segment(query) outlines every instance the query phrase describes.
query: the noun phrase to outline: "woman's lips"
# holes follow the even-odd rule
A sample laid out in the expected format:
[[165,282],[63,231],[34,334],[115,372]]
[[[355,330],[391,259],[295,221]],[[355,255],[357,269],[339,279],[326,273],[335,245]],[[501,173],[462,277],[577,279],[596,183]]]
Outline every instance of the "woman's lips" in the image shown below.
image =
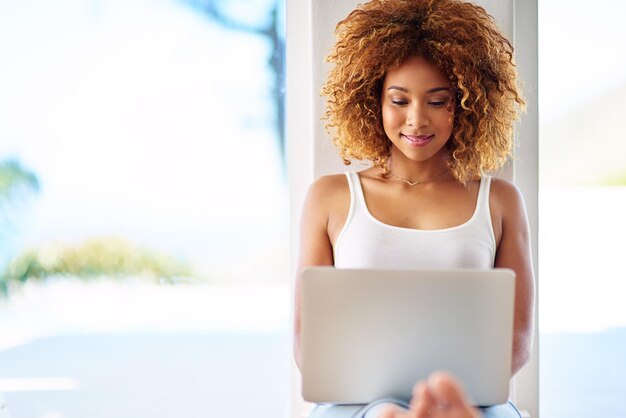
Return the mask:
[[427,145],[432,139],[433,139],[434,135],[410,135],[402,134],[402,136],[410,145],[419,147]]

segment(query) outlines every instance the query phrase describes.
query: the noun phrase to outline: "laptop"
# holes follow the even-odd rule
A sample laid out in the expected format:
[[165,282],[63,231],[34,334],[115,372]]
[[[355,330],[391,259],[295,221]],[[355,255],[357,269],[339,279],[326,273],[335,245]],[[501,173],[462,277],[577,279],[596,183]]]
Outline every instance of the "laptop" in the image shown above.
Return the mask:
[[301,272],[301,355],[302,393],[305,400],[310,402],[351,404],[366,403],[383,398],[410,399],[414,384],[434,371],[446,371],[457,377],[464,385],[472,404],[482,406],[504,403],[508,400],[512,350],[515,273],[509,269],[475,270],[399,270],[341,269],[329,267],[308,267]]

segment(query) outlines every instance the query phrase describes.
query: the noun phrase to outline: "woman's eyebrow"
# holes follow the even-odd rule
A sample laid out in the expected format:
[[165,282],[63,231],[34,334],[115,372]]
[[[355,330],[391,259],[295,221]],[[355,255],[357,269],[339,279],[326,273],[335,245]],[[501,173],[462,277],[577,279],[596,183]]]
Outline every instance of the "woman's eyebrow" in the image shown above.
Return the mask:
[[402,92],[407,93],[409,92],[408,89],[407,89],[403,87],[393,85],[387,88],[389,89],[386,90],[392,90],[392,89],[401,91]]
[[[430,94],[435,93],[441,91],[450,91],[450,88],[446,87],[434,87],[426,92]],[[387,88],[387,90],[398,90],[402,92],[407,93],[409,92],[409,90],[403,87],[392,85]]]
[[426,92],[429,93],[435,93],[441,91],[450,91],[450,88],[446,87],[437,87],[432,89],[431,89]]

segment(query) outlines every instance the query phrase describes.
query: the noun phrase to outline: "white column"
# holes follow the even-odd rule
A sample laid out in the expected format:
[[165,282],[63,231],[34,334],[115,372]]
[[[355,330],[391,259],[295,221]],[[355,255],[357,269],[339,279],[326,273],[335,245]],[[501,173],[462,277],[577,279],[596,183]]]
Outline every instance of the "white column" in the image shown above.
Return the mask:
[[[313,136],[312,99],[311,95],[312,85],[312,31],[310,7],[310,0],[289,0],[286,5],[286,101],[286,150],[289,182],[290,222],[290,269],[291,277],[295,278],[298,249],[298,231],[299,219],[306,190],[313,179],[313,153],[314,141]],[[305,412],[305,406],[301,397],[300,375],[292,355],[291,368],[291,395],[288,410],[289,418],[301,418]]]
[[[524,195],[530,227],[534,272],[536,280],[536,289],[538,289],[538,244],[538,102],[538,9],[537,0],[516,0],[514,4],[514,34],[513,38],[516,50],[515,55],[518,68],[521,78],[522,88],[527,105],[527,111],[521,118],[517,125],[516,136],[518,145],[513,162],[514,168],[514,181]],[[533,350],[530,362],[517,375],[514,384],[514,400],[519,407],[527,411],[531,417],[535,418],[539,417],[539,362],[538,349],[539,345],[538,322],[538,295],[537,293],[535,308],[535,330]]]

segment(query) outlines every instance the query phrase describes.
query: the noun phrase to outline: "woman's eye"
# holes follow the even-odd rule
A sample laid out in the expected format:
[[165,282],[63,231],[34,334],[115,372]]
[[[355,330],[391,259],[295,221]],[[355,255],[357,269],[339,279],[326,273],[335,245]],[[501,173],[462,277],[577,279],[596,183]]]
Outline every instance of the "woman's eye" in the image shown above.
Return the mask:
[[435,107],[443,107],[447,106],[450,100],[451,99],[444,98],[443,99],[433,100],[429,101],[428,104]]
[[391,102],[396,105],[406,105],[407,103],[407,102],[403,100],[393,99],[392,98]]

